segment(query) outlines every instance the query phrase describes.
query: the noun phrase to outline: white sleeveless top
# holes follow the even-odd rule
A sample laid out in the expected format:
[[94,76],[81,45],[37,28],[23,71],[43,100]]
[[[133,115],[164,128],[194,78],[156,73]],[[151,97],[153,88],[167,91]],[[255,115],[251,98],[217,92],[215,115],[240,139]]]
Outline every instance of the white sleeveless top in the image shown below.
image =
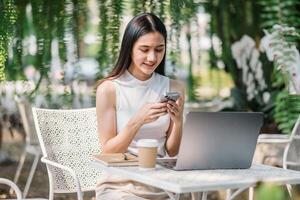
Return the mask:
[[[120,133],[125,126],[128,122],[143,105],[147,103],[154,103],[159,102],[161,98],[165,92],[169,91],[170,85],[170,81],[168,77],[155,73],[152,74],[151,78],[145,81],[138,80],[126,70],[125,73],[118,78],[113,81],[115,86],[116,92],[116,106],[117,128],[117,133]],[[134,139],[130,145],[128,150],[133,153],[137,153],[137,149],[136,144],[139,139],[157,139],[160,145],[158,149],[158,154],[164,157],[165,153],[164,145],[166,140],[166,133],[168,129],[170,122],[170,118],[168,114],[166,114],[155,121],[151,123],[144,124],[137,133]]]

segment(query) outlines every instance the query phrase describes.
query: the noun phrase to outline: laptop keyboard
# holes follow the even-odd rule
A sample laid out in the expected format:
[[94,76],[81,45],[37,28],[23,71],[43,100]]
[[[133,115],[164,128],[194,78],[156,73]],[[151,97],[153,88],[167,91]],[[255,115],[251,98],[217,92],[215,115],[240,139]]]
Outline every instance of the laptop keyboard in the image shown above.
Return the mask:
[[157,163],[167,168],[171,168],[171,169],[175,167],[176,165],[177,159],[159,159],[158,158]]

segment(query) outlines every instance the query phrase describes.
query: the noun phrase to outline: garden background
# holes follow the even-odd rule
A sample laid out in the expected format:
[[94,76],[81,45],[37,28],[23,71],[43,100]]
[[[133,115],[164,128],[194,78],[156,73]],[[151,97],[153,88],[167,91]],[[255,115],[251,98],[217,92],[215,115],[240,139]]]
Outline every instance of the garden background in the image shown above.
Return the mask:
[[300,111],[300,58],[298,50],[300,46],[300,0],[294,0],[193,0],[169,0],[163,1],[151,0],[52,0],[0,0],[0,102],[2,137],[3,142],[2,155],[11,151],[6,149],[6,145],[22,134],[22,126],[13,95],[25,96],[34,106],[49,108],[82,108],[95,106],[95,82],[106,76],[113,67],[117,57],[122,34],[126,25],[133,15],[143,12],[151,12],[157,14],[166,25],[168,31],[166,73],[170,77],[181,80],[186,84],[187,94],[187,104],[188,109],[219,111],[252,111],[264,113],[263,133],[277,133],[290,134]]

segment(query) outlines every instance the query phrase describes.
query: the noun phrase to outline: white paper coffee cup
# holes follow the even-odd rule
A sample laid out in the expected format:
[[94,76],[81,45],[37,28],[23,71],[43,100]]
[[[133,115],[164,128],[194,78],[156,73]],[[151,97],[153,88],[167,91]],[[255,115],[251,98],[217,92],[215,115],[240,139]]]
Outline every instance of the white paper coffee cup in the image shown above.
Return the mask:
[[151,169],[155,168],[156,162],[157,151],[159,144],[157,140],[153,139],[140,139],[137,143],[138,150],[138,154],[139,166],[141,169]]

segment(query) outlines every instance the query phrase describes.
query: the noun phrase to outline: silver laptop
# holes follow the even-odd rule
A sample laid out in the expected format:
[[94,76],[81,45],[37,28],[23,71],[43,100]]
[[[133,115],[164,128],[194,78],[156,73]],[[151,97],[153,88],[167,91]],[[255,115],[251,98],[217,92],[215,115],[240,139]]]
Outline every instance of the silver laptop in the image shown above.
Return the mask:
[[180,148],[177,159],[158,159],[157,163],[167,167],[176,170],[216,169],[243,169],[251,167],[253,157],[258,137],[263,121],[263,113],[245,112],[189,112],[186,117],[186,121],[184,125]]

